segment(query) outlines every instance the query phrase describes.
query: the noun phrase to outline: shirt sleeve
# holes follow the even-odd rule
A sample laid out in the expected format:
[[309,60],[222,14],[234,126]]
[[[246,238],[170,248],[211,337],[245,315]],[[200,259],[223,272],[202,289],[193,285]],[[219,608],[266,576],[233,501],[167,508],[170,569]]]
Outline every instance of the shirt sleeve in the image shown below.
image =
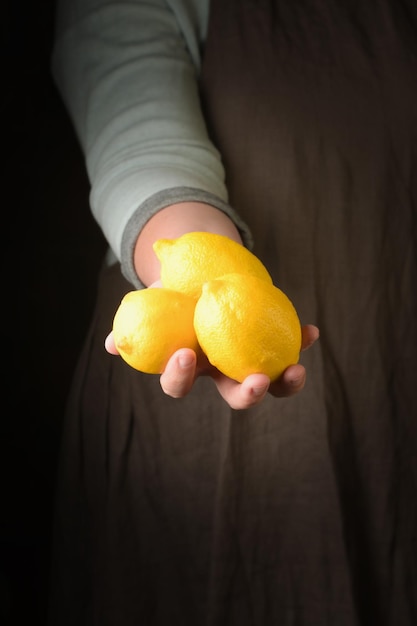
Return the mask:
[[55,81],[73,122],[85,159],[91,187],[90,200],[91,209],[127,279],[138,288],[142,286],[134,270],[133,249],[140,230],[154,213],[176,201],[205,201],[222,210],[232,218],[241,232],[246,245],[251,245],[250,231],[229,204],[220,154],[209,139],[199,100],[198,80],[208,15],[208,0],[133,0],[129,2],[117,0],[58,0],[55,42],[52,59],[52,71]]

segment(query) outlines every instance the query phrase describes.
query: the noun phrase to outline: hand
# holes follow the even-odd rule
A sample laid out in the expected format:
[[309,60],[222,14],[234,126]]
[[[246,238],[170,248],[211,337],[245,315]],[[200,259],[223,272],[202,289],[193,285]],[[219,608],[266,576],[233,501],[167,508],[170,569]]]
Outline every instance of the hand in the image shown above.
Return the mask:
[[[160,378],[161,387],[166,394],[174,398],[180,398],[187,395],[198,377],[204,375],[211,376],[220,394],[232,409],[245,409],[260,403],[268,392],[275,397],[287,397],[295,394],[302,390],[305,384],[306,376],[305,368],[301,364],[293,365],[287,368],[280,378],[272,382],[265,374],[251,374],[241,384],[225,376],[210,364],[204,355],[198,355],[191,349],[180,349],[173,354]],[[310,348],[319,337],[319,329],[313,325],[304,325],[302,329],[302,351]],[[106,351],[117,356],[118,352],[115,346],[112,333],[110,333],[105,342]]]
[[[205,356],[188,349],[181,349],[173,354],[160,377],[160,383],[164,392],[171,397],[180,398],[188,394],[197,378],[204,375],[212,378],[221,396],[234,409],[245,409],[260,403],[268,392],[275,397],[292,396],[304,387],[306,376],[305,368],[300,364],[290,366],[279,379],[273,382],[264,374],[251,374],[241,384],[227,377],[211,366]],[[175,238],[187,232],[203,230],[225,235],[240,243],[242,240],[236,226],[226,214],[210,205],[198,202],[184,202],[168,206],[155,214],[147,223],[139,235],[134,252],[134,261],[137,274],[148,288],[161,286],[160,279],[160,264],[153,250],[153,243],[160,238]],[[317,326],[307,325],[302,328],[302,351],[307,349],[320,337]],[[110,354],[118,354],[111,332],[104,344]]]

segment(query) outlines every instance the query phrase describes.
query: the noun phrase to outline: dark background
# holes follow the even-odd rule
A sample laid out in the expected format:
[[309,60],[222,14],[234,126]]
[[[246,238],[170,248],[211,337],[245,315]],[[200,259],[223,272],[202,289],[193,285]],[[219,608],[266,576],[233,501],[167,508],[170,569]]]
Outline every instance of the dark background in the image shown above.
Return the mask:
[[81,153],[68,116],[54,85],[50,71],[55,5],[54,0],[15,0],[9,2],[3,27],[2,118],[2,232],[3,372],[4,387],[1,425],[0,604],[0,625],[5,626],[25,623],[36,626],[45,624],[55,481],[63,412],[72,374],[94,304],[96,279],[105,249],[104,239],[90,212],[88,200],[89,186]]

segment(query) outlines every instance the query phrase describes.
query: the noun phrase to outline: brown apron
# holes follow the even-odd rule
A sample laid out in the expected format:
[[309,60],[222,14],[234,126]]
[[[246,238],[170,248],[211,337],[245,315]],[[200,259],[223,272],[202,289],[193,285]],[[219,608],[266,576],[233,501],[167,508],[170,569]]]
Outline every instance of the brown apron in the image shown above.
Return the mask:
[[417,360],[417,263],[416,259],[417,145],[417,15],[415,2],[310,0],[213,0],[200,89],[210,131],[223,156],[231,202],[253,230],[256,254],[265,262],[276,283],[291,297],[304,323],[316,323],[322,332],[319,343],[301,356],[309,374],[305,390],[293,399],[268,399],[258,408],[235,413],[218,397],[210,380],[201,378],[187,398],[175,401],[163,395],[157,377],[139,374],[102,349],[121,296],[131,288],[115,266],[102,272],[96,311],[74,381],[62,443],[62,465],[58,483],[55,549],[52,562],[51,626],[411,626],[417,623]]

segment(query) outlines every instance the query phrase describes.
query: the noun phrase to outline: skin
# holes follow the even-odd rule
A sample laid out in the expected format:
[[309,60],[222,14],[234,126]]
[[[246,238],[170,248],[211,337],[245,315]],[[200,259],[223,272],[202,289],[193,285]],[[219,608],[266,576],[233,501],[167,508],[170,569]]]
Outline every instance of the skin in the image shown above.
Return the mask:
[[[180,349],[172,355],[160,377],[160,382],[163,392],[174,398],[181,398],[188,394],[197,378],[202,375],[211,376],[221,397],[234,409],[245,409],[260,403],[268,393],[276,397],[288,397],[300,392],[305,385],[306,373],[304,366],[300,364],[290,366],[278,380],[272,382],[265,374],[251,374],[241,384],[225,376],[210,365],[204,355],[198,355],[189,349]],[[213,207],[202,203],[186,202],[168,206],[153,216],[141,231],[136,244],[134,254],[135,268],[142,282],[148,287],[160,287],[160,264],[153,250],[153,243],[159,238],[176,238],[187,232],[204,231],[225,235],[239,243],[243,243],[239,233],[232,221],[224,213]],[[319,329],[313,325],[304,325],[302,329],[302,351],[310,348],[319,337]],[[111,354],[118,355],[111,332],[105,342],[106,350]]]

